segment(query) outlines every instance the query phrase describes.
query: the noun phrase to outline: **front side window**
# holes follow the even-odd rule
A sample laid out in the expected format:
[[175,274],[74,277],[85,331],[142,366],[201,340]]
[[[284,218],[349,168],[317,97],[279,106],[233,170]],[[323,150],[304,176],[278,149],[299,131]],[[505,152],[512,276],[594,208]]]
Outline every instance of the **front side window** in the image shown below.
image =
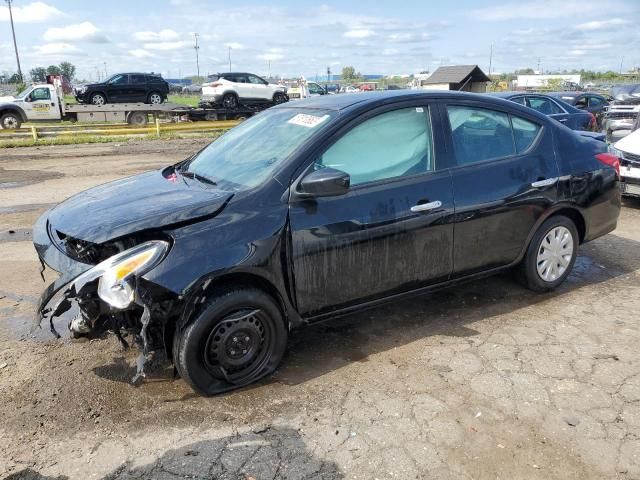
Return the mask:
[[528,100],[530,107],[539,112],[545,115],[561,114],[565,112],[556,104],[552,101],[546,98],[542,97],[529,97]]
[[264,85],[267,83],[260,78],[254,75],[249,75],[248,78],[251,84]]
[[448,106],[447,108],[456,158],[458,165],[465,165],[512,155],[516,153],[513,136],[508,114],[501,112],[479,108],[462,106]]
[[393,178],[420,174],[434,170],[435,166],[429,112],[427,107],[413,107],[386,112],[367,120],[353,128],[327,149],[316,163],[316,168],[329,167],[349,173],[352,186]]
[[581,97],[575,102],[574,106],[577,108],[582,109],[586,109],[587,107],[588,101],[587,97]]
[[128,75],[119,74],[111,78],[108,83],[111,84],[126,84],[128,81]]
[[512,101],[519,104],[527,106],[526,105],[526,101],[524,97],[522,96],[518,96],[520,97],[515,97],[511,98],[511,102]]
[[31,94],[31,97],[32,101],[47,100],[48,100],[52,97],[50,97],[50,92],[48,88],[35,88]]
[[589,106],[592,107],[598,107],[602,105],[603,104],[603,100],[602,99],[598,97],[592,96],[593,97],[589,97]]

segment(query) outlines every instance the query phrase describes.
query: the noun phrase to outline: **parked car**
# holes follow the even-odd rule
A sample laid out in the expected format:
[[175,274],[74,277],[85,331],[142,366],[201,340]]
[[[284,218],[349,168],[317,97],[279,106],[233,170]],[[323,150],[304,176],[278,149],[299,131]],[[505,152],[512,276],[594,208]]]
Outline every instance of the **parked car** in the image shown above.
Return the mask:
[[141,102],[151,104],[160,104],[166,101],[169,90],[169,85],[160,75],[143,73],[118,73],[99,83],[82,85],[74,88],[74,96],[79,103],[89,103],[95,105],[102,105],[109,103]]
[[489,93],[489,95],[496,96],[527,106],[564,124],[573,130],[581,130],[592,131],[596,129],[596,119],[595,115],[581,110],[558,99],[548,95],[536,93],[510,92]]
[[183,85],[174,83],[169,83],[169,92],[172,93],[182,93],[183,87],[184,89]]
[[568,91],[570,92],[553,92],[548,94],[580,110],[586,111],[593,114],[596,119],[596,128],[599,130],[603,124],[603,119],[605,111],[608,105],[608,99],[604,96],[599,94],[587,92]]
[[342,91],[345,93],[355,93],[360,92],[360,89],[354,86],[350,85],[342,87]]
[[604,118],[604,127],[610,141],[614,142],[625,136],[632,132],[634,123],[640,116],[640,84],[631,84],[627,85],[621,85],[611,89],[613,99],[610,103]]
[[621,191],[623,195],[640,197],[640,116],[636,122],[636,129],[631,133],[615,143],[611,148],[611,152],[619,158],[621,163],[620,170]]
[[202,85],[197,85],[193,84],[191,85],[187,85],[182,88],[182,93],[189,94],[198,94],[202,93]]
[[269,103],[278,104],[288,101],[286,87],[279,85],[271,84],[259,76],[250,73],[238,72],[230,72],[213,75],[209,77],[210,82],[206,83],[202,85],[202,101],[209,102],[231,109],[236,108],[242,104],[248,104]]
[[291,329],[496,272],[514,269],[523,285],[537,292],[547,292],[561,285],[572,270],[580,245],[614,230],[620,210],[619,163],[602,142],[587,139],[529,108],[489,96],[456,92],[399,92],[366,95],[330,95],[274,106],[235,127],[200,152],[179,163],[100,186],[74,196],[43,214],[33,229],[34,243],[41,261],[63,274],[41,297],[38,311],[50,321],[77,304],[79,313],[68,325],[74,335],[87,335],[105,328],[139,334],[145,352],[164,348],[185,381],[201,394],[213,394],[244,386],[272,373],[283,358]]

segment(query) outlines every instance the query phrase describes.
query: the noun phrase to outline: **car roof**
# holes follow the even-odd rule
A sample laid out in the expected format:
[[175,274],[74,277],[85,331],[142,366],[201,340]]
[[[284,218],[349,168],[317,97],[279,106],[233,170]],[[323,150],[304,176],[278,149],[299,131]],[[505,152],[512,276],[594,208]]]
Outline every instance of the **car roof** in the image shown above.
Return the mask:
[[560,98],[546,94],[542,93],[532,92],[525,92],[512,91],[508,92],[493,92],[486,95],[506,99],[510,99],[517,96],[523,96],[527,97],[536,96],[541,97],[548,98],[555,102],[560,104],[568,113],[580,113],[584,114],[585,112],[576,108],[572,105],[565,101]]
[[[386,90],[382,91],[366,92],[349,94],[323,95],[281,104],[271,108],[300,108],[334,110],[337,111],[348,109],[355,106],[362,107],[373,107],[379,104],[388,103],[393,100],[397,101],[408,100],[419,98],[430,99],[459,99],[482,100],[483,102],[494,103],[504,106],[504,101],[484,94],[453,91],[431,90]],[[517,104],[509,102],[507,106],[512,107]]]

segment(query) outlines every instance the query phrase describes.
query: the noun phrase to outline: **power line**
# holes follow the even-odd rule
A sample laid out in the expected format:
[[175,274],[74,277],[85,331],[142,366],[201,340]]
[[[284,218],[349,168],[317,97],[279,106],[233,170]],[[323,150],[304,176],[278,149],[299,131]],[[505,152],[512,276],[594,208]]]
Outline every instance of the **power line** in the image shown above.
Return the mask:
[[12,32],[14,47],[17,64],[20,81],[24,81],[24,78],[22,74],[19,56],[16,39],[11,6],[13,0],[5,0],[8,6],[9,13]]

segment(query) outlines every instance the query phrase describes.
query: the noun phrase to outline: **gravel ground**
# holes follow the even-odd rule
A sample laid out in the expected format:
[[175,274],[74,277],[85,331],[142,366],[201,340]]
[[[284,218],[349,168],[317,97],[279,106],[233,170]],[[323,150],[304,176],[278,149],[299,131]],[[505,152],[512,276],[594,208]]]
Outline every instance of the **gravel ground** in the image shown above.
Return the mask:
[[521,288],[505,275],[375,309],[335,322],[303,330],[294,335],[283,364],[276,374],[252,387],[213,398],[199,398],[161,362],[140,387],[131,386],[135,352],[123,352],[115,338],[88,342],[53,339],[46,330],[32,330],[34,303],[44,286],[30,239],[32,222],[47,208],[79,190],[176,161],[199,149],[207,140],[193,139],[137,143],[15,149],[0,152],[0,307],[0,477],[10,479],[175,479],[180,478],[261,479],[415,478],[452,479],[640,479],[640,282],[640,202],[626,200],[617,231],[582,247],[573,275],[559,291],[539,296]]

